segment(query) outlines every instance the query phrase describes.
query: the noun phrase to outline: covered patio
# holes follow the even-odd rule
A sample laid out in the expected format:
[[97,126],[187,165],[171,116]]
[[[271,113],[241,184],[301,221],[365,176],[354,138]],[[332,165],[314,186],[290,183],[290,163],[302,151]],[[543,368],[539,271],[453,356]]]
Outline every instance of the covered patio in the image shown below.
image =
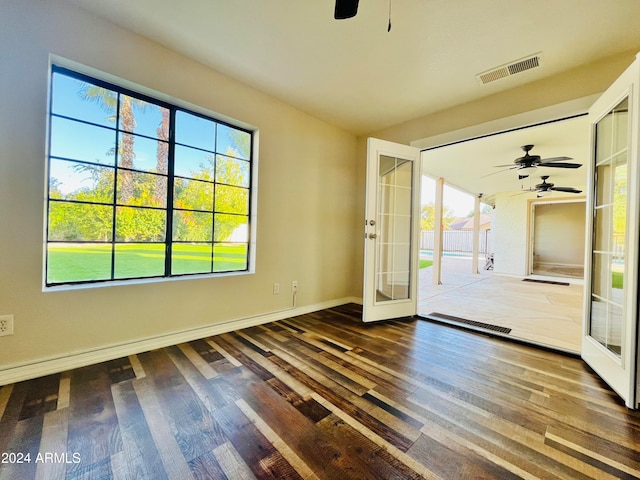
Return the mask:
[[[440,318],[448,322],[496,335],[504,336],[572,353],[579,353],[582,328],[582,309],[583,289],[582,280],[536,276],[525,278],[498,274],[484,269],[485,259],[478,261],[478,274],[472,273],[471,258],[443,256],[441,266],[441,284],[433,284],[433,266],[420,269],[419,315],[444,314]],[[499,331],[491,327],[501,327],[512,330],[506,333]],[[478,323],[472,325],[464,320]],[[556,283],[538,283],[542,281]],[[458,321],[450,317],[459,317]]]

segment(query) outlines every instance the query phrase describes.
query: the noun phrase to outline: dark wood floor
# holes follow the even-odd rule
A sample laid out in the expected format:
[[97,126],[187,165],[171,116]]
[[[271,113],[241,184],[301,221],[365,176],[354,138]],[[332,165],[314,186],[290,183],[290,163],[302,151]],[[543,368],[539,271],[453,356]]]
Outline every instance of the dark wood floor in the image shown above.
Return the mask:
[[359,306],[348,305],[0,388],[0,461],[0,480],[119,478],[137,479],[242,478],[307,479],[514,478],[575,479],[640,478],[640,413],[627,410],[613,393],[578,359],[414,319],[366,325],[359,322]]

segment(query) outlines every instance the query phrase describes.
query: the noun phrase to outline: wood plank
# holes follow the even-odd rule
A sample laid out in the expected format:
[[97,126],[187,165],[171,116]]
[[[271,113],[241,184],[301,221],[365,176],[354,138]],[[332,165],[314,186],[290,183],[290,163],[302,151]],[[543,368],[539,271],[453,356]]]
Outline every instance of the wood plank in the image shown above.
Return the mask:
[[[193,478],[199,480],[226,480],[227,476],[212,452],[207,452],[200,456],[189,461],[189,466],[193,474]],[[219,446],[215,448],[221,448]]]
[[269,440],[276,450],[280,452],[284,458],[296,471],[302,478],[314,480],[318,478],[310,468],[282,438],[243,400],[239,399],[236,403],[239,408],[264,436]]
[[115,408],[123,443],[122,461],[126,463],[126,470],[129,476],[137,479],[162,480],[168,478],[161,461],[159,452],[150,430],[132,382],[124,382],[113,386],[112,390]]
[[17,456],[3,459],[6,463],[1,464],[0,475],[0,479],[5,480],[13,479],[18,480],[26,480],[35,478],[37,465],[36,461],[39,449],[40,439],[42,431],[43,418],[41,415],[31,417],[17,422],[13,430],[11,440],[8,444],[5,450],[0,451],[0,454],[5,453],[11,454]]
[[[240,370],[241,374],[230,380],[238,391],[243,392],[243,399],[257,415],[265,420],[278,437],[282,438],[295,454],[319,476],[326,478],[340,478],[341,471],[335,463],[339,461],[348,462],[348,459],[342,459],[339,453],[315,427],[314,423],[305,417],[277,393],[262,382],[250,370]],[[245,458],[248,464],[252,464]]]
[[63,372],[60,376],[60,382],[58,390],[58,396],[57,409],[60,410],[65,409],[69,407],[70,397],[71,380],[69,372]]
[[107,365],[103,363],[74,370],[71,374],[71,383],[69,408],[68,453],[80,455],[81,462],[68,464],[68,476],[87,476],[93,472],[110,473],[109,457],[122,450],[122,442],[111,391],[112,380],[109,376]]
[[217,411],[219,420],[229,441],[235,450],[257,479],[274,479],[286,478],[297,479],[301,478],[297,473],[271,443],[242,412],[235,404],[231,404]]
[[424,478],[419,473],[413,470],[388,452],[382,445],[377,444],[365,435],[359,432],[333,413],[318,423],[318,428],[336,444],[342,446],[344,455],[358,461],[360,475],[375,478],[383,478],[387,480],[395,479],[400,480]]
[[[12,439],[17,424],[24,400],[29,388],[29,382],[20,382],[20,383],[7,386],[4,386],[2,390],[4,399],[3,401],[4,405],[2,416],[0,418],[0,430],[3,434],[0,437],[0,453],[9,452],[8,445]],[[4,465],[0,463],[0,470]]]
[[[68,419],[69,410],[67,408],[52,411],[44,415],[42,431],[38,452],[44,454],[67,455]],[[37,463],[35,480],[64,480],[66,476],[66,462]]]
[[335,478],[444,478],[603,479],[640,478],[640,412],[627,410],[616,395],[580,359],[415,319],[362,324],[360,306],[346,305],[136,355],[0,388],[0,451],[80,455],[80,463],[44,463],[19,466],[0,463],[0,480],[119,478],[256,478],[260,479]]
[[214,449],[213,454],[224,473],[229,480],[244,480],[255,479],[255,477],[248,466],[232,445],[229,443],[225,443]]
[[25,397],[23,405],[18,420],[22,420],[47,413],[53,411],[57,408],[58,395],[60,382],[60,374],[55,374],[36,379],[29,383],[29,388]]
[[[135,391],[155,445],[159,453],[159,458],[168,479],[173,480],[177,480],[188,479],[191,475],[191,470],[172,431],[171,426],[163,413],[164,410],[157,397],[153,382],[147,377],[131,382]],[[144,459],[147,461],[154,461],[154,459]]]
[[170,347],[161,351],[148,352],[138,356],[144,368],[148,378],[152,379],[157,399],[170,426],[172,434],[176,440],[187,462],[208,452],[226,441],[217,422],[208,409],[202,402],[168,355],[185,357],[178,347]]

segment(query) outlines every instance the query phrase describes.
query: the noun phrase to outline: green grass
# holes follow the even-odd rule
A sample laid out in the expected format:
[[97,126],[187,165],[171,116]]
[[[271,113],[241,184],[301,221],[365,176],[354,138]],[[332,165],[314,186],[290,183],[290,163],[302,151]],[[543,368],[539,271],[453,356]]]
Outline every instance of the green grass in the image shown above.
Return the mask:
[[432,261],[428,260],[421,260],[423,259],[419,260],[419,268],[421,269],[426,268],[432,265],[433,263]]
[[[53,244],[49,246],[47,262],[47,282],[51,284],[111,279],[111,245],[90,244],[76,245]],[[211,245],[178,244],[173,246],[172,259],[172,274],[203,273],[244,270],[247,265],[247,245],[232,245],[216,244],[213,249],[213,269],[212,262]],[[160,276],[164,275],[165,249],[164,244],[122,244],[115,247],[115,279],[122,279]]]
[[623,272],[612,272],[612,288],[621,289],[623,288]]

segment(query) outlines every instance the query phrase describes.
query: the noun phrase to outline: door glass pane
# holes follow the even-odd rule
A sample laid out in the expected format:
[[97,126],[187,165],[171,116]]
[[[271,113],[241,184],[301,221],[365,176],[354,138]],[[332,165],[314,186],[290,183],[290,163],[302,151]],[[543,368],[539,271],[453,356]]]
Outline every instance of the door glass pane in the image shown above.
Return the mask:
[[618,357],[622,355],[622,323],[623,319],[625,258],[626,247],[625,243],[627,214],[627,164],[628,100],[626,99],[619,104],[596,125],[596,142],[594,208],[594,222],[591,285],[591,306],[589,326],[589,335]]
[[376,276],[376,302],[383,302],[408,299],[410,295],[411,237],[411,224],[413,169],[412,162],[397,158],[381,155],[379,159],[378,170],[377,223]]

